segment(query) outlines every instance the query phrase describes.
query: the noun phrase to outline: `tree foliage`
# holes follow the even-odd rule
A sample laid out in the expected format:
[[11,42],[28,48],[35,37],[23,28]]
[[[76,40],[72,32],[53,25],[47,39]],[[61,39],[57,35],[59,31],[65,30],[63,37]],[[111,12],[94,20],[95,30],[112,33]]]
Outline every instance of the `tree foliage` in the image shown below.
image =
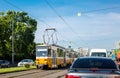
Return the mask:
[[12,46],[12,40],[13,36],[12,35],[12,26],[14,26],[14,41],[15,59],[18,60],[24,58],[22,57],[27,58],[31,58],[31,56],[33,56],[32,58],[34,58],[35,42],[34,44],[35,32],[37,28],[37,22],[34,18],[33,20],[31,17],[30,18],[26,12],[21,12],[9,11],[5,13],[4,12],[0,12],[0,38],[1,36],[0,41],[0,57],[1,59],[5,59],[5,58],[9,59],[11,58]]

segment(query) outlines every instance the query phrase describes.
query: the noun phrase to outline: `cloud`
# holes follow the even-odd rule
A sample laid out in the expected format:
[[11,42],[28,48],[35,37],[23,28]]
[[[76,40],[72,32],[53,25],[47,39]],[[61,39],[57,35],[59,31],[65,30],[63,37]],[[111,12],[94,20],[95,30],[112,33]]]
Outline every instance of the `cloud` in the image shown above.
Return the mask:
[[[64,18],[69,25],[69,26],[64,23],[61,19],[57,17],[58,18],[49,18],[47,22],[49,24],[57,29],[59,33],[62,33],[60,34],[64,36],[62,37],[66,37],[66,38],[71,40],[77,38],[75,37],[79,37],[83,39],[87,38],[87,40],[90,39],[90,40],[93,39],[97,39],[101,38],[105,37],[104,38],[117,36],[118,33],[120,33],[119,28],[120,28],[119,24],[120,26],[120,21],[119,23],[120,18],[120,14],[118,13],[109,13],[107,14],[88,14],[84,16],[78,17],[77,16],[71,17],[64,17]],[[72,32],[74,31],[77,33]],[[72,27],[72,31],[71,29]]]
[[[120,39],[120,36],[118,34],[120,33],[119,28],[120,30],[120,21],[119,23],[120,17],[120,13],[110,12],[108,13],[101,14],[99,13],[94,13],[84,14],[80,17],[78,17],[76,12],[76,14],[73,14],[77,16],[63,16],[61,16],[65,19],[64,20],[69,24],[67,25],[58,17],[47,18],[45,21],[52,27],[56,28],[58,32],[57,35],[58,33],[59,44],[64,45],[64,46],[69,45],[69,43],[70,41],[74,43],[78,43],[73,45],[76,46],[80,46],[78,45],[85,47],[92,47],[94,46],[99,47],[103,45],[105,45],[102,47],[107,47],[111,48],[114,47],[115,40],[116,41]],[[41,28],[43,29],[40,32],[42,33],[44,29],[48,27],[49,26],[44,25],[43,27],[38,27]],[[36,39],[37,37],[36,41],[39,42],[42,40],[38,40],[37,36]],[[114,46],[111,46],[112,45]]]

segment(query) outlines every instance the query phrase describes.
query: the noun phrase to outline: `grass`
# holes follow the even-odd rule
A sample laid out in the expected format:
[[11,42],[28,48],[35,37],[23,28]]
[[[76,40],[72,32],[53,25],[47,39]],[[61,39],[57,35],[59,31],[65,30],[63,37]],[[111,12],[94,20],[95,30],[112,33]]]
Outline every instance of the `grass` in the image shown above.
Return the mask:
[[35,69],[37,67],[35,66],[30,66],[30,68],[21,67],[17,67],[5,68],[0,68],[0,74],[5,73],[10,73],[15,72],[28,70]]

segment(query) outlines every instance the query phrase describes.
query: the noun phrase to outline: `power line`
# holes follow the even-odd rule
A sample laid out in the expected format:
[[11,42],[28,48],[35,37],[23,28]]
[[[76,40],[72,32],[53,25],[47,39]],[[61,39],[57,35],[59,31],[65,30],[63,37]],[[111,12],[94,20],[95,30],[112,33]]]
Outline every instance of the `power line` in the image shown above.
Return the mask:
[[[65,20],[56,10],[47,0],[45,0],[48,5],[56,14],[66,25],[74,34],[78,36],[78,35],[72,28],[71,26],[70,28],[70,26]],[[80,46],[78,45],[74,42],[75,45]],[[70,42],[72,41],[68,41],[66,42]],[[66,40],[68,40],[67,38]],[[63,36],[63,38],[64,38],[64,37]]]
[[[80,36],[76,33],[78,32],[75,32],[72,28],[65,20],[56,10],[47,0],[45,0],[45,1],[48,5],[56,14],[66,25],[75,35]],[[78,45],[75,43],[74,43],[74,44]]]
[[[14,7],[21,11],[22,11],[26,12],[24,10],[13,4],[6,0],[3,1]],[[50,25],[45,22],[45,21],[40,19],[37,17],[36,17],[29,13],[29,15],[33,17],[34,18],[38,19],[38,21],[39,21],[50,27],[52,27]]]
[[71,28],[70,26],[66,21],[56,10],[47,0],[44,1],[47,3],[47,4],[56,14],[66,25],[74,34],[78,34],[73,30],[72,26]]
[[[25,11],[24,10],[13,4],[6,0],[4,0],[5,2],[14,7],[21,11]],[[52,27],[50,25],[46,23],[42,20],[40,20],[40,19],[36,17],[31,14],[30,13],[31,16],[37,19],[41,22],[45,24],[50,27]]]
[[106,8],[93,10],[86,11],[80,12],[85,14],[86,13],[94,12],[103,11],[107,10],[120,8],[120,6],[116,6],[112,7]]

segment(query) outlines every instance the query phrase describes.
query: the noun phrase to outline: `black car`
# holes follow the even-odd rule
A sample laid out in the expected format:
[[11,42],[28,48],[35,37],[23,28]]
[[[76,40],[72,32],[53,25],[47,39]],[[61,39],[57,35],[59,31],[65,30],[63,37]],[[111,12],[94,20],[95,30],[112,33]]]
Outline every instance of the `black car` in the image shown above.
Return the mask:
[[120,78],[120,74],[118,66],[116,64],[112,59],[103,57],[82,57],[80,58],[79,58],[76,60],[75,61],[70,68],[66,76],[66,78]]
[[9,67],[10,63],[9,61],[5,60],[0,60],[0,68],[5,67]]

